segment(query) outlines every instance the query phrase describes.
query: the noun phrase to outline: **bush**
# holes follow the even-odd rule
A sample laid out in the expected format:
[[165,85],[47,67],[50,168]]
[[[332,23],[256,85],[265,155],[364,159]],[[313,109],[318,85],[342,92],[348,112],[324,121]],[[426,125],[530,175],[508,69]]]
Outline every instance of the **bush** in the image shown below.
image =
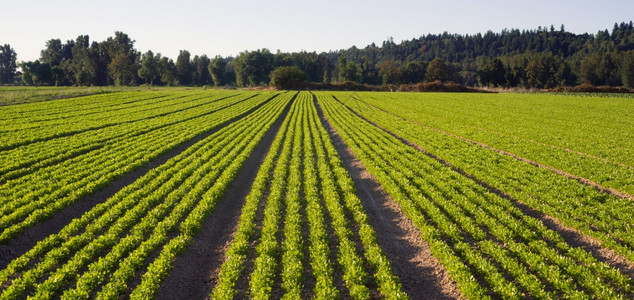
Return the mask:
[[306,76],[302,70],[295,66],[285,66],[283,67],[279,67],[273,70],[270,76],[271,78],[270,85],[275,87],[279,89],[299,89],[306,80]]

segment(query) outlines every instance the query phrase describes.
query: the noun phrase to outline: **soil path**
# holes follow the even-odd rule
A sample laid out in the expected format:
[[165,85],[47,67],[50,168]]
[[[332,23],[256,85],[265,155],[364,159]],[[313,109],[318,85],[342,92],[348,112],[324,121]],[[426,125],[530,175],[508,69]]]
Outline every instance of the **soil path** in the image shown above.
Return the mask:
[[244,113],[221,124],[215,128],[201,134],[160,155],[156,158],[142,166],[110,182],[107,186],[100,190],[71,204],[65,208],[53,214],[47,219],[43,220],[24,230],[18,235],[5,244],[0,244],[0,269],[4,269],[12,260],[22,255],[36,245],[36,243],[50,235],[58,232],[70,223],[74,218],[78,218],[98,204],[102,203],[125,187],[146,174],[152,169],[158,167],[187,149],[194,144],[204,139],[228,125],[251,113],[270,101],[272,97]]
[[226,252],[230,246],[238,227],[242,207],[254,181],[260,166],[264,161],[275,138],[291,106],[291,101],[262,139],[224,195],[219,201],[211,214],[207,216],[199,232],[191,241],[185,253],[177,257],[173,263],[173,268],[169,275],[160,286],[157,299],[208,299],[210,293],[217,282],[217,278]]
[[500,197],[510,201],[525,214],[542,222],[548,228],[558,233],[564,240],[568,244],[574,247],[581,247],[585,250],[590,253],[598,260],[618,269],[622,273],[634,279],[634,263],[622,255],[617,253],[613,250],[602,247],[600,241],[594,238],[584,234],[578,230],[567,226],[557,219],[547,215],[530,207],[524,203],[514,198],[510,195],[489,184],[474,177],[463,170],[454,166],[449,162],[429,152],[420,146],[384,128],[368,119],[346,106],[352,112],[367,122],[389,134],[404,143],[414,148],[464,176],[472,180],[484,188]]
[[356,189],[356,193],[362,202],[369,218],[369,222],[376,232],[378,242],[388,258],[391,262],[393,272],[399,279],[405,292],[409,294],[413,299],[450,299],[463,298],[455,282],[449,275],[447,271],[432,254],[429,245],[421,239],[421,233],[415,226],[404,214],[398,205],[383,189],[377,181],[367,170],[363,164],[352,152],[324,116],[320,106],[315,101],[319,116],[341,158],[345,168],[353,179]]

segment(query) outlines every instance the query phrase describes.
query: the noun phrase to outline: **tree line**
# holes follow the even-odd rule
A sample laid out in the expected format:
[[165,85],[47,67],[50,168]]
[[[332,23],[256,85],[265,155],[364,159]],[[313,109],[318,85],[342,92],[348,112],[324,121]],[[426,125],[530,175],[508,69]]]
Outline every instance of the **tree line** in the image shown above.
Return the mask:
[[[272,75],[287,76],[276,81],[288,81],[288,75],[282,75],[285,70],[305,81],[329,83],[350,82],[371,85],[396,85],[433,81],[451,81],[467,86],[489,86],[535,88],[549,88],[582,84],[634,87],[634,27],[632,21],[615,24],[611,31],[603,30],[593,34],[574,34],[566,31],[563,24],[559,29],[540,27],[536,30],[504,30],[498,33],[489,31],[484,34],[467,35],[449,34],[430,34],[396,44],[391,37],[380,46],[373,43],[361,49],[354,46],[345,50],[325,52],[272,52],[267,49],[244,51],[233,57],[194,55],[182,49],[175,61],[152,51],[141,53],[134,48],[135,41],[121,31],[101,42],[91,41],[88,35],[81,35],[64,43],[59,39],[52,39],[46,42],[38,60],[16,63],[16,52],[7,44],[0,46],[0,84],[20,82],[29,85],[83,86],[120,85],[233,85],[241,87],[273,84]],[[16,73],[17,67],[21,68],[21,73]],[[272,71],[282,67],[276,74]]]

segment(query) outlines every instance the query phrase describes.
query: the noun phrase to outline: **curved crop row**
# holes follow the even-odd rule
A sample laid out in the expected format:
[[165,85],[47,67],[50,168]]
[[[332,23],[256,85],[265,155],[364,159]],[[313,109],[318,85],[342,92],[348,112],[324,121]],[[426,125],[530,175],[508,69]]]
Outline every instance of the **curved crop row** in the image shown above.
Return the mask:
[[183,121],[179,121],[174,125],[161,127],[135,137],[116,141],[105,147],[40,170],[29,175],[5,182],[0,188],[0,229],[0,242],[5,241],[26,228],[75,201],[103,187],[110,181],[144,164],[150,160],[186,141],[202,133],[219,126],[267,101],[267,94],[256,98],[236,104],[209,114],[205,114]]
[[240,121],[235,122],[194,145],[125,188],[106,201],[72,222],[58,233],[48,237],[22,256],[12,261],[0,274],[2,285],[1,299],[12,299],[29,295],[38,298],[60,297],[69,299],[88,298],[113,298],[124,293],[130,281],[138,271],[147,268],[137,289],[147,296],[155,292],[157,284],[165,275],[174,256],[182,250],[215,204],[262,137],[289,101],[288,95],[275,99]]
[[431,153],[446,160],[467,173],[537,210],[556,218],[566,225],[574,228],[601,241],[603,247],[610,248],[634,261],[634,238],[632,227],[634,223],[634,202],[630,199],[622,198],[602,192],[592,187],[564,177],[549,170],[538,168],[533,165],[441,133],[407,121],[355,100],[347,98],[341,100],[363,115],[391,131],[415,143]]
[[528,296],[543,298],[624,298],[632,296],[632,279],[599,261],[586,251],[568,245],[559,234],[546,228],[540,221],[526,215],[509,200],[502,198],[438,161],[407,145],[357,116],[332,97],[320,94],[318,100],[323,107],[326,116],[355,154],[395,200],[423,234],[423,239],[429,243],[433,252],[457,282],[462,292],[469,298],[508,298],[517,299]]

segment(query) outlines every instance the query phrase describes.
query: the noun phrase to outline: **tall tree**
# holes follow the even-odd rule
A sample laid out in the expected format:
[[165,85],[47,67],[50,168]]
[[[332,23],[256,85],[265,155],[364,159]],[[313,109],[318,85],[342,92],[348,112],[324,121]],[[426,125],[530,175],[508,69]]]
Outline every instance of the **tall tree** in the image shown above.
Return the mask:
[[45,49],[41,50],[40,55],[40,62],[51,65],[52,77],[52,84],[57,85],[55,86],[67,84],[69,83],[66,80],[63,65],[64,63],[72,58],[72,46],[68,46],[68,44],[62,44],[61,39],[52,39],[46,42]]
[[401,83],[403,75],[403,72],[400,61],[394,60],[385,60],[378,63],[377,66],[379,70],[379,76],[381,77],[383,85],[396,85]]
[[448,81],[451,77],[450,76],[450,71],[448,66],[443,60],[439,58],[435,58],[435,59],[431,61],[428,65],[426,69],[426,81],[434,81],[438,80],[442,82]]
[[45,49],[41,50],[40,55],[40,61],[43,63],[47,63],[53,66],[58,66],[68,57],[65,57],[64,49],[62,43],[60,39],[51,39],[46,42]]
[[134,47],[135,41],[131,39],[128,35],[122,32],[116,31],[114,37],[109,37],[98,45],[103,58],[107,63],[108,77],[114,84],[121,85],[128,85],[136,83],[137,64],[140,57]]
[[338,62],[338,68],[339,82],[358,82],[360,75],[360,69],[358,65],[353,61],[346,59],[345,55],[341,55]]
[[634,88],[634,49],[623,54],[621,66],[622,66],[621,71],[622,81],[623,85],[629,88]]
[[415,83],[422,82],[425,77],[425,72],[427,67],[427,63],[420,61],[411,61],[406,63],[403,69],[403,83]]
[[85,86],[97,84],[96,81],[96,77],[98,70],[97,62],[92,58],[94,58],[91,54],[89,36],[87,35],[79,35],[73,44],[71,51],[72,51],[72,59],[67,62],[65,69],[70,76],[72,83],[76,85]]
[[481,86],[502,86],[506,85],[506,71],[503,63],[498,57],[492,60],[481,69],[477,71],[478,80]]
[[194,73],[194,69],[190,59],[190,55],[189,51],[185,50],[180,50],[176,62],[176,68],[178,76],[179,84],[182,85],[191,85],[192,83]]
[[234,66],[236,77],[236,83],[240,86],[249,86],[268,85],[269,81],[269,76],[274,67],[274,55],[267,49],[261,49],[254,51],[246,51],[239,54],[234,61]]
[[161,82],[169,86],[176,85],[178,80],[178,76],[175,64],[173,60],[166,57],[161,57],[158,63],[158,69],[160,76]]
[[115,85],[120,86],[134,85],[136,80],[135,73],[135,66],[129,61],[129,57],[124,53],[120,53],[113,57],[110,64],[108,64],[108,72],[113,81]]
[[141,63],[140,67],[138,71],[138,76],[146,83],[153,85],[156,79],[160,77],[159,68],[159,61],[162,55],[158,54],[155,56],[153,52],[149,50],[142,56]]
[[22,78],[24,82],[28,85],[32,85],[36,86],[43,85],[50,85],[53,80],[53,72],[50,64],[46,63],[41,63],[37,60],[35,61],[24,62],[20,63],[20,67],[22,71]]
[[5,83],[13,83],[17,65],[16,61],[17,59],[17,54],[14,49],[11,48],[9,44],[5,44],[2,46],[0,46],[0,84]]
[[227,63],[221,56],[215,56],[210,62],[208,66],[208,70],[215,86],[221,86],[225,84],[224,78],[225,74],[225,71]]
[[210,59],[205,55],[200,56],[195,56],[192,62],[194,69],[194,84],[199,85],[206,85],[211,83],[211,76],[209,72],[208,67],[210,63]]

